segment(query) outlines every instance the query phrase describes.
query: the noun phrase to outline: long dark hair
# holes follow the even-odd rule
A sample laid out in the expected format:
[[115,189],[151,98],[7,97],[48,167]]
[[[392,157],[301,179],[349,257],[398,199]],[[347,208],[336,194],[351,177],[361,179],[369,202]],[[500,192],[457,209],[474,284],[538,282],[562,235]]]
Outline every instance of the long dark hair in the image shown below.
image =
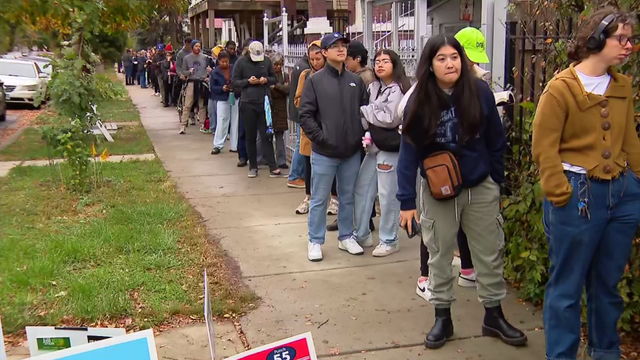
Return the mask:
[[[476,79],[465,60],[466,55],[462,46],[452,35],[439,34],[429,39],[421,55],[418,67],[417,76],[418,83],[415,90],[411,96],[411,103],[405,125],[403,127],[403,133],[413,145],[418,146],[427,145],[435,139],[436,131],[442,112],[448,110],[453,106],[457,115],[461,143],[477,135],[482,125],[481,107],[476,88]],[[453,105],[450,98],[439,86],[431,65],[439,50],[446,46],[451,46],[458,52],[460,59],[461,73],[453,89],[452,98]]]
[[[375,67],[375,62],[379,56],[384,55],[388,55],[391,60],[393,68],[392,78],[394,82],[399,85],[403,94],[409,90],[411,86],[410,82],[407,76],[403,65],[400,58],[396,52],[392,50],[386,49],[381,49],[375,54],[374,59],[374,65]],[[380,79],[374,70],[374,75],[379,81]]]

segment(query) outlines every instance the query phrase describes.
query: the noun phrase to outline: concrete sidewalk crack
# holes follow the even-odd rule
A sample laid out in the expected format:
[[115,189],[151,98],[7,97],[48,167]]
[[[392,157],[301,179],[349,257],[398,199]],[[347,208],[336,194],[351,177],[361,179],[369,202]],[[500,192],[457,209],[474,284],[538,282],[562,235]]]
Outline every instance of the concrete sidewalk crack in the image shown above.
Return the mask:
[[420,259],[416,257],[417,258],[412,258],[403,260],[399,260],[391,262],[378,263],[374,264],[367,264],[352,266],[347,266],[331,268],[322,269],[314,270],[308,270],[287,272],[275,273],[271,274],[257,275],[243,276],[242,279],[249,279],[280,276],[295,274],[302,274],[320,272],[324,272],[337,270],[352,269],[362,268],[395,264],[409,262],[414,262]]
[[[357,350],[353,350],[342,352],[338,355],[328,354],[318,354],[318,358],[328,358],[340,356],[352,355],[356,354],[369,353],[377,351],[383,351],[397,349],[410,348],[415,347],[422,346],[424,351],[430,351],[424,347],[424,342],[414,343],[399,345],[386,346],[371,348]],[[475,335],[477,336],[472,336],[453,338],[448,341],[448,343],[454,343],[460,341],[481,338],[486,337],[482,335]],[[543,327],[537,327],[535,328],[521,330],[526,333],[534,332],[543,331]]]

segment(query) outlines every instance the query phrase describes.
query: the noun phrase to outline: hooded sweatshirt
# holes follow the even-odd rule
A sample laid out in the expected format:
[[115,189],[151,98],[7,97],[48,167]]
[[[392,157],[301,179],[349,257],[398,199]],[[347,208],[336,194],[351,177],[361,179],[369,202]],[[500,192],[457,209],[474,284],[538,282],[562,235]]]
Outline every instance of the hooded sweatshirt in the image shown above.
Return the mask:
[[[419,167],[421,176],[425,178],[423,160],[435,152],[457,147],[456,157],[460,168],[463,188],[472,188],[480,184],[489,176],[499,185],[504,181],[504,151],[506,147],[506,139],[503,126],[496,107],[494,95],[487,84],[480,79],[476,79],[477,92],[481,106],[483,123],[477,136],[468,140],[460,146],[458,138],[458,120],[454,106],[442,112],[440,120],[437,127],[434,141],[424,146],[417,147],[408,142],[407,136],[402,136],[399,159],[397,168],[399,189],[397,195],[402,210],[416,210],[416,171]],[[413,95],[406,104],[404,117],[406,120],[408,110],[412,101],[418,101]]]

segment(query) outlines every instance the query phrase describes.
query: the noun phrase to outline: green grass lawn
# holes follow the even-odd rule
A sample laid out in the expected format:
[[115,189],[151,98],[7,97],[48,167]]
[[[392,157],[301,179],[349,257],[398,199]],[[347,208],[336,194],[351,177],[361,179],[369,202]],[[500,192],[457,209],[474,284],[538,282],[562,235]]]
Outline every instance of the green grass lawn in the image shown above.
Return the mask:
[[[101,135],[96,137],[96,149],[99,154],[106,148],[109,153],[115,155],[138,154],[144,154],[153,153],[153,146],[144,129],[142,126],[125,126],[118,129],[116,133],[112,135],[114,139],[114,143],[109,143]],[[41,137],[40,129],[35,128],[26,128],[17,140],[0,151],[0,161],[28,160],[47,159],[50,155],[50,151]]]
[[[106,147],[110,154],[119,155],[153,153],[153,146],[140,122],[140,115],[132,101],[128,96],[123,99],[102,100],[96,106],[103,122],[136,122],[138,126],[120,126],[117,133],[113,135],[115,142],[109,144],[103,136],[98,136],[96,149],[100,152]],[[0,151],[0,161],[34,160],[41,159],[47,159],[50,155],[45,143],[41,138],[40,131],[35,127],[26,129],[16,141]],[[70,120],[59,116],[53,109],[46,109],[36,117],[34,126],[53,126],[68,122]],[[115,85],[124,89],[124,85],[116,77],[114,81]]]
[[129,329],[146,328],[167,321],[172,315],[179,314],[202,316],[203,268],[208,268],[213,310],[218,315],[243,312],[257,298],[242,285],[217,242],[209,238],[197,214],[176,190],[160,162],[149,161],[102,164],[106,184],[89,195],[80,196],[60,189],[52,177],[50,167],[17,167],[0,184],[0,227],[2,231],[0,238],[0,311],[5,332],[10,333],[22,330],[25,325],[89,325],[105,321],[131,323]]

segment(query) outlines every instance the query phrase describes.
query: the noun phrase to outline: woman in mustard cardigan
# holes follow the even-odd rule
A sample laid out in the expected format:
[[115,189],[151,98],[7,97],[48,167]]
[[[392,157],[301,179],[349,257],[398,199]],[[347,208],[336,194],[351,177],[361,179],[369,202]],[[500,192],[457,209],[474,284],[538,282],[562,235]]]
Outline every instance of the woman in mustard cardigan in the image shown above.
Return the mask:
[[594,12],[577,33],[575,47],[569,54],[574,63],[551,80],[542,94],[535,116],[533,135],[533,156],[539,167],[542,191],[544,195],[543,223],[549,246],[550,267],[544,306],[544,321],[547,359],[576,359],[581,335],[581,299],[584,286],[587,294],[588,344],[587,351],[594,360],[618,360],[621,356],[617,323],[623,311],[623,302],[617,287],[629,258],[635,233],[640,222],[640,142],[637,135],[634,117],[633,91],[630,78],[616,72],[613,67],[625,62],[633,50],[632,17],[611,7]]

